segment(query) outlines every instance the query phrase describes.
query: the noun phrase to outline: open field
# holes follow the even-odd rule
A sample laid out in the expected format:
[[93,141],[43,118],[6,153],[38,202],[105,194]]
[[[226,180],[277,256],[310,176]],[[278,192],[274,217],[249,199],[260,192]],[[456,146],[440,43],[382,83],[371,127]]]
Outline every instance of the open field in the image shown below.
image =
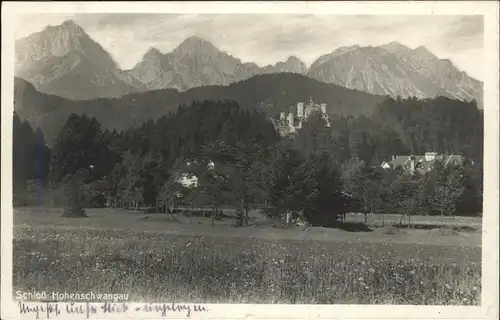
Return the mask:
[[[409,222],[416,227],[433,226],[440,226],[443,224],[447,226],[462,227],[467,227],[476,229],[480,229],[482,226],[482,219],[479,217],[467,217],[445,216],[444,217],[438,216],[430,216],[414,215],[416,216],[406,217],[403,223],[408,224]],[[367,224],[373,226],[379,227],[384,225],[387,226],[397,224],[400,222],[401,214],[369,214]],[[351,213],[346,215],[346,222],[364,222],[364,215],[361,213]]]
[[57,210],[37,209],[16,209],[14,213],[14,260],[13,281],[14,289],[76,292],[130,293],[132,300],[229,302],[250,303],[279,303],[448,304],[479,304],[481,284],[481,232],[451,232],[443,235],[435,230],[407,230],[378,228],[371,232],[349,232],[327,228],[289,229],[272,228],[254,214],[252,221],[254,226],[235,228],[231,219],[220,221],[213,227],[207,225],[209,219],[184,217],[175,215],[150,215],[106,209],[87,210],[89,218],[61,219]]
[[[472,246],[481,246],[481,220],[476,218],[456,218],[456,224],[446,223],[451,226],[455,225],[462,226],[467,225],[475,229],[469,232],[455,232],[453,236],[428,236],[434,234],[439,234],[438,229],[428,230],[409,230],[392,228],[389,222],[384,228],[378,227],[376,217],[369,215],[368,225],[375,226],[372,232],[345,232],[341,230],[328,228],[293,228],[283,229],[271,228],[275,223],[271,220],[266,220],[264,216],[254,211],[250,212],[250,226],[246,228],[235,228],[235,216],[217,222],[214,227],[208,226],[211,218],[188,217],[176,214],[146,214],[138,212],[107,208],[103,209],[85,209],[89,217],[80,219],[61,218],[62,209],[38,207],[39,208],[15,208],[14,213],[14,225],[41,228],[45,227],[70,229],[79,228],[86,228],[110,230],[131,230],[147,232],[159,232],[173,234],[202,235],[209,235],[227,237],[259,237],[269,239],[312,240],[333,240],[367,242],[392,242]],[[346,217],[346,222],[361,222],[365,217],[361,214],[351,214]],[[385,220],[397,223],[400,215],[385,215]],[[439,217],[413,217],[420,220],[439,219]],[[434,224],[439,225],[439,221],[435,220]]]

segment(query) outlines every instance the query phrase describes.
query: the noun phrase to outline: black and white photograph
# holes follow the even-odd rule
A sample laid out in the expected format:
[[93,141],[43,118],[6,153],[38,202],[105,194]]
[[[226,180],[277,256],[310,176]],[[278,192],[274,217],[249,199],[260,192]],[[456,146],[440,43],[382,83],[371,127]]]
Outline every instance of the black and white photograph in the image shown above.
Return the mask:
[[[213,317],[248,318],[349,317],[347,313],[333,315],[312,310],[320,306],[387,306],[357,318],[426,317],[417,311],[393,313],[390,306],[437,307],[431,317],[442,317],[439,307],[464,307],[453,318],[479,311],[477,319],[498,319],[498,235],[498,89],[498,14],[498,2],[478,2],[475,14],[473,2],[464,2],[463,13],[438,1],[432,11],[418,12],[418,6],[393,5],[396,13],[387,10],[392,2],[376,4],[341,15],[341,4],[270,3],[268,7],[253,3],[176,3],[170,11],[167,3],[147,3],[140,12],[141,3],[119,3],[39,5],[10,6],[9,27],[2,26],[2,64],[2,319],[45,319],[131,317],[171,319]],[[216,306],[246,305],[225,315]],[[265,305],[274,307],[276,314],[266,316]],[[7,317],[5,299],[12,307]]]

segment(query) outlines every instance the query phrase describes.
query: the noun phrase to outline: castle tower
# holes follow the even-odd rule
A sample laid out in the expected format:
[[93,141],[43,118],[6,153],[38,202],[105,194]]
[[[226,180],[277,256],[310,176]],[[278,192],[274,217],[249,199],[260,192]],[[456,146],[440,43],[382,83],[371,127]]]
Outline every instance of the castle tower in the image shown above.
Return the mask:
[[298,102],[297,105],[297,115],[299,118],[303,118],[304,116],[304,103],[302,102]]
[[323,103],[319,106],[321,106],[321,110],[322,114],[326,114],[326,105],[327,104]]
[[285,120],[286,115],[285,117],[285,112],[281,112],[280,115],[280,119],[281,121],[285,121],[286,119]]
[[294,117],[293,113],[289,113],[288,116],[288,123],[289,127],[294,127]]
[[304,118],[308,118],[311,113],[311,106],[307,106],[305,109],[305,111]]

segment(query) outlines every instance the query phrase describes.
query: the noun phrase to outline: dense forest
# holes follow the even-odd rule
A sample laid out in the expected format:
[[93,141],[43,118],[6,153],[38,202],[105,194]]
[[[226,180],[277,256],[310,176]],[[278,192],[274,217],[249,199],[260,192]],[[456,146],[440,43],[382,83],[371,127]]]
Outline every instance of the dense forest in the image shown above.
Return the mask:
[[[159,118],[125,130],[107,129],[95,117],[74,113],[69,116],[50,149],[46,146],[42,132],[14,115],[14,205],[66,205],[69,199],[76,194],[85,206],[102,206],[107,199],[109,205],[125,207],[152,207],[177,204],[202,205],[217,208],[226,204],[237,208],[243,224],[250,208],[264,205],[277,214],[288,210],[315,225],[329,225],[347,210],[415,214],[478,215],[482,210],[482,178],[483,115],[473,102],[464,102],[438,97],[434,99],[385,99],[376,106],[370,116],[331,114],[331,127],[326,127],[321,116],[312,114],[297,134],[282,138],[276,132],[267,114],[261,110],[242,107],[234,100],[204,100],[182,105]],[[400,168],[384,171],[379,165],[393,155],[423,154],[428,151],[462,155],[466,160],[462,166],[437,166],[425,175],[409,174]],[[188,188],[178,182],[180,174],[198,177],[198,188]]]
[[183,92],[170,89],[152,91],[127,95],[117,99],[99,99],[87,101],[74,101],[38,92],[31,84],[20,78],[15,79],[14,109],[21,119],[29,121],[34,127],[39,127],[45,135],[48,145],[52,147],[62,127],[71,114],[86,115],[97,119],[103,127],[109,130],[117,129],[121,131],[133,127],[139,127],[145,122],[150,120],[155,121],[171,112],[175,112],[180,105],[190,105],[193,101],[216,100],[231,100],[237,102],[242,109],[249,109],[262,111],[269,115],[277,114],[281,111],[287,111],[299,101],[308,101],[311,96],[318,102],[327,103],[329,114],[340,114],[357,116],[362,114],[369,115],[384,98],[359,91],[349,89],[332,84],[326,84],[302,75],[282,73],[256,76],[246,80],[226,86],[208,86],[196,88]]

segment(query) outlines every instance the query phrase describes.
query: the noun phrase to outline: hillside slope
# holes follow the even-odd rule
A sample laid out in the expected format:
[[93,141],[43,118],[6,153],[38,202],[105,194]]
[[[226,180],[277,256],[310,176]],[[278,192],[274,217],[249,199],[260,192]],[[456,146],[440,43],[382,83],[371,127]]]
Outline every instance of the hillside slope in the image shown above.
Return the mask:
[[16,79],[15,86],[15,109],[22,119],[28,119],[34,126],[41,128],[49,144],[53,143],[68,116],[72,113],[81,114],[85,113],[89,116],[95,116],[106,128],[122,130],[132,126],[138,126],[150,119],[156,119],[176,109],[180,104],[189,104],[195,100],[234,100],[243,108],[249,108],[259,110],[270,115],[275,115],[281,111],[288,111],[300,101],[308,101],[311,97],[317,102],[326,103],[329,114],[359,115],[371,113],[375,106],[382,101],[384,97],[344,88],[333,84],[326,84],[299,74],[282,73],[261,75],[226,86],[209,86],[196,88],[183,92],[171,89],[159,90],[132,94],[115,99],[99,99],[84,101],[73,101],[54,96],[41,93],[35,90],[33,86],[21,79]]

